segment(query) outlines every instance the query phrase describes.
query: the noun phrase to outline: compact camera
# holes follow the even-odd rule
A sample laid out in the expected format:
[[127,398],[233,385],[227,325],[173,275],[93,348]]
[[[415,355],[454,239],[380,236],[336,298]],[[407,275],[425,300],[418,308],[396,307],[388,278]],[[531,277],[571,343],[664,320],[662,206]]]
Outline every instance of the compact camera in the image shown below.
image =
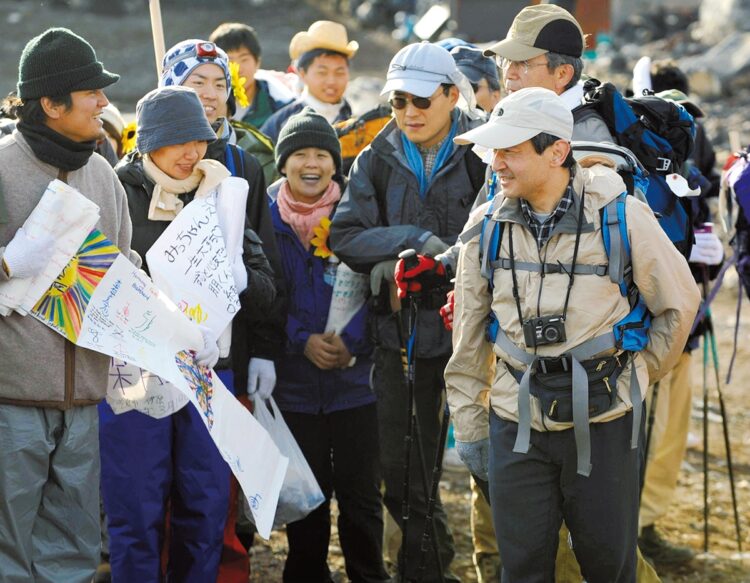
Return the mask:
[[523,325],[524,338],[527,347],[533,347],[564,342],[566,338],[564,319],[561,315],[554,315],[528,319]]

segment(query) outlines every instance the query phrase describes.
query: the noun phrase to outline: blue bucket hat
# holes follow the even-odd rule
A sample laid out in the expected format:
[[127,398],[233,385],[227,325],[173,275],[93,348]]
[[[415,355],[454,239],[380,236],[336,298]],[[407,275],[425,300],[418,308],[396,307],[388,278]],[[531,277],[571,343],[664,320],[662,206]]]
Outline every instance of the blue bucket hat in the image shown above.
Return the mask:
[[192,88],[179,86],[155,88],[138,101],[136,109],[136,123],[137,127],[136,144],[138,151],[142,154],[167,146],[197,141],[214,141],[217,137],[210,125],[198,96]]

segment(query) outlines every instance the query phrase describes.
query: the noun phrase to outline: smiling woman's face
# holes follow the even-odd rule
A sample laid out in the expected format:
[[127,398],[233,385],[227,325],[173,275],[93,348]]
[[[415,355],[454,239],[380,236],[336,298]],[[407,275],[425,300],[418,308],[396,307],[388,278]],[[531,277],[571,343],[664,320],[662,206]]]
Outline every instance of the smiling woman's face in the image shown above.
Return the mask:
[[157,167],[172,178],[179,180],[183,180],[189,177],[192,173],[197,163],[205,156],[207,149],[207,142],[203,141],[192,141],[186,143],[167,146],[151,151],[148,155]]
[[312,203],[319,199],[326,191],[335,173],[335,163],[332,156],[328,150],[312,147],[298,149],[288,157],[281,172],[286,176],[292,197],[301,202]]

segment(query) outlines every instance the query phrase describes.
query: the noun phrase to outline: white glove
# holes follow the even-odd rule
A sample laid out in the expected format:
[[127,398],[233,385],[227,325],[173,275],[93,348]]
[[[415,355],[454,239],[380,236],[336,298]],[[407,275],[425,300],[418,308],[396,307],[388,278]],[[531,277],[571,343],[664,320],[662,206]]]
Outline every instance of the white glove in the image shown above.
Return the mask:
[[718,265],[722,262],[724,252],[722,244],[716,234],[712,233],[701,233],[695,233],[695,243],[691,250],[689,261],[692,263],[698,263],[711,266]]
[[249,396],[258,397],[264,399],[268,399],[271,395],[274,389],[276,382],[276,375],[274,362],[270,360],[259,358],[251,358],[248,367],[248,379],[247,392]]
[[238,294],[242,293],[247,287],[248,283],[248,277],[246,268],[241,254],[236,256],[235,260],[231,268],[236,288]]
[[204,345],[202,349],[196,352],[195,357],[195,362],[201,366],[212,368],[215,366],[219,359],[219,349],[217,344],[217,340],[213,332],[207,327],[200,325],[199,326],[203,339]]
[[35,276],[43,270],[52,254],[55,242],[55,238],[46,233],[34,238],[29,237],[22,226],[17,231],[14,237],[6,246],[3,257],[11,278],[25,279]]

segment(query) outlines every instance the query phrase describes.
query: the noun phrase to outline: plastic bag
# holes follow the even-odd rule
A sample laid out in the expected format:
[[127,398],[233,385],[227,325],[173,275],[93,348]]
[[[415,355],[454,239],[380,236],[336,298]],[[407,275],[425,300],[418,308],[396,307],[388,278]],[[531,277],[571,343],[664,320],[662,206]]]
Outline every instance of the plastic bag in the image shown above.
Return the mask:
[[[325,498],[321,489],[311,469],[297,443],[285,422],[273,398],[267,400],[259,399],[254,400],[254,415],[256,419],[268,432],[283,455],[289,458],[289,463],[280,494],[273,526],[275,530],[285,524],[302,519],[324,502]],[[251,512],[245,500],[245,516],[252,518]]]

